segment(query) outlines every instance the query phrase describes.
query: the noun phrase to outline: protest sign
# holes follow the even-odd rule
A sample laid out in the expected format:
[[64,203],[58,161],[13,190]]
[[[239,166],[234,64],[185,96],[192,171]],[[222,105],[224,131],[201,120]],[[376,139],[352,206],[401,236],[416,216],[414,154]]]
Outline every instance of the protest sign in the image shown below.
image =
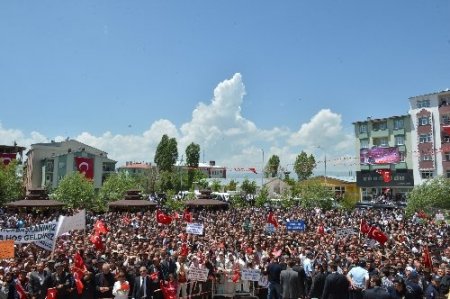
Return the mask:
[[357,234],[353,228],[341,228],[336,231],[336,238],[338,239],[347,237],[352,235],[356,235]]
[[261,276],[261,270],[259,269],[242,269],[241,274],[241,278],[242,280],[255,281],[259,281]]
[[83,210],[72,216],[61,216],[59,217],[57,230],[56,236],[58,237],[65,233],[66,233],[72,230],[84,230],[86,226],[86,216],[85,210]]
[[203,234],[203,224],[197,223],[188,223],[186,227],[186,231],[188,234],[201,235]]
[[306,226],[304,221],[302,220],[298,220],[300,221],[292,221],[286,222],[286,227],[288,231],[305,231]]
[[207,269],[194,268],[190,268],[188,274],[188,279],[192,280],[193,281],[206,281],[208,277],[209,270]]
[[14,258],[14,240],[7,240],[3,241],[0,241],[0,259],[5,259]]
[[49,241],[53,242],[55,238],[56,234],[57,222],[53,221],[54,222],[50,222],[29,227],[14,229],[0,229],[0,241],[7,240],[12,240],[16,243],[33,243],[41,241]]

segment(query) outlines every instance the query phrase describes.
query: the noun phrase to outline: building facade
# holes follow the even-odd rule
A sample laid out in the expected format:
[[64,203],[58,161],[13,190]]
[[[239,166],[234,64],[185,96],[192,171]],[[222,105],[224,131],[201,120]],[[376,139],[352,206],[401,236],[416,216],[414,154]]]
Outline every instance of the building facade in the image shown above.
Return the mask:
[[147,173],[151,170],[152,170],[152,166],[151,163],[145,162],[136,162],[128,161],[124,164],[126,165],[121,166],[117,169],[119,173],[120,172],[124,172],[131,175],[143,175]]
[[429,179],[443,175],[450,179],[450,91],[447,90],[439,92],[411,97],[409,114],[410,114],[414,130],[411,140],[412,144],[412,159],[414,171],[414,180],[416,184],[420,184]]
[[100,188],[107,176],[115,171],[115,167],[116,161],[109,159],[106,152],[100,150],[82,143],[75,140],[67,140],[60,142],[56,142],[32,144],[30,149],[27,153],[26,170],[26,189],[44,188],[48,186],[56,188],[62,178],[71,173],[77,171],[84,173],[86,177],[92,180],[95,188]]
[[379,119],[373,119],[369,118],[364,121],[359,121],[354,123],[356,141],[355,139],[356,150],[361,160],[357,164],[357,174],[356,181],[357,185],[360,189],[360,196],[361,200],[370,200],[387,199],[401,201],[406,200],[406,193],[412,190],[414,185],[413,170],[413,163],[411,155],[412,123],[409,115],[402,115]]

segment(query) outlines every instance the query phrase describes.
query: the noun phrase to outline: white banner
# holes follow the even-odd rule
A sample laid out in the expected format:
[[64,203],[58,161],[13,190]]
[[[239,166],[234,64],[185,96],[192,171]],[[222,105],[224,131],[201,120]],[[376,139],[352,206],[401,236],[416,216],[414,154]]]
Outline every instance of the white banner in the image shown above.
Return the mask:
[[203,235],[203,231],[204,229],[203,224],[199,223],[188,223],[186,227],[186,233],[197,235]]
[[208,277],[209,270],[207,269],[193,268],[189,268],[188,273],[188,279],[192,281],[206,281]]
[[29,227],[17,229],[0,229],[0,240],[14,240],[15,243],[35,243],[40,247],[50,251],[52,250],[53,244],[56,237],[56,231],[58,223],[54,221]]
[[58,222],[57,232],[56,236],[58,237],[65,233],[66,233],[72,230],[85,230],[86,226],[86,214],[85,210],[82,210],[76,214],[72,216],[60,216]]
[[344,238],[348,236],[355,235],[357,234],[353,228],[341,228],[343,229],[338,229],[336,232],[336,238]]
[[255,281],[259,281],[261,277],[261,270],[259,269],[242,269],[241,274],[241,279],[244,280]]

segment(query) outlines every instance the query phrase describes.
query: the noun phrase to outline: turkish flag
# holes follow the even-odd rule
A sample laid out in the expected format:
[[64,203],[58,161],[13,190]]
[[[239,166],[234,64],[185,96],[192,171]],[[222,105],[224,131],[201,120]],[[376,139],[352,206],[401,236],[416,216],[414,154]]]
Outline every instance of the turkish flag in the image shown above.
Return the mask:
[[57,296],[57,292],[56,288],[48,288],[47,293],[47,294],[46,298],[49,299],[55,299],[57,298],[56,294]]
[[96,234],[105,234],[109,231],[105,224],[102,220],[97,220],[94,226],[94,230]]
[[15,288],[19,296],[19,299],[25,299],[27,298],[26,293],[19,279],[16,279]]
[[276,229],[278,227],[278,223],[273,212],[271,210],[268,215],[267,222],[268,223],[272,224]]
[[159,223],[167,225],[171,223],[173,218],[159,210],[157,210],[156,214],[156,219],[158,224]]
[[368,237],[377,241],[381,244],[383,245],[388,239],[388,238],[381,230],[374,226],[372,226],[368,234]]
[[84,174],[86,178],[91,179],[95,178],[94,177],[94,160],[91,158],[79,157],[75,157],[76,167],[79,172]]
[[97,251],[98,250],[103,251],[105,249],[104,246],[101,236],[97,234],[94,234],[90,236],[90,240],[94,245]]
[[0,155],[0,159],[3,163],[4,165],[8,165],[11,161],[16,159],[17,153],[1,153]]
[[82,276],[80,276],[78,272],[74,272],[73,275],[74,280],[77,291],[78,294],[81,295],[83,291],[84,287],[82,280]]
[[192,221],[192,215],[188,209],[185,209],[184,213],[183,211],[183,215],[182,217],[185,222],[191,223]]
[[367,223],[365,220],[361,220],[360,227],[360,232],[367,235],[369,232],[371,228]]
[[378,169],[380,170],[375,171],[383,177],[383,181],[386,183],[390,182],[392,179],[392,174],[391,170],[385,169]]
[[150,279],[153,281],[158,279],[159,277],[159,272],[154,272],[150,274]]
[[255,174],[257,174],[256,168],[254,167],[249,167],[251,168],[247,169]]
[[317,234],[322,235],[326,234],[325,233],[324,227],[322,224],[318,226],[317,230]]
[[424,268],[432,269],[432,264],[431,255],[429,251],[428,246],[425,246],[423,250],[422,257],[422,262],[424,266]]
[[82,257],[79,252],[76,252],[73,257],[73,260],[74,264],[72,268],[72,272],[74,277],[77,276],[81,283],[81,279],[83,276],[85,271],[87,271],[87,268]]
[[129,283],[125,282],[123,284],[122,282],[120,289],[124,291],[126,291],[130,289]]
[[232,276],[232,281],[233,283],[237,283],[239,281],[240,277],[239,271],[235,270]]
[[186,243],[183,243],[181,247],[180,255],[183,256],[187,256],[189,252],[189,249]]

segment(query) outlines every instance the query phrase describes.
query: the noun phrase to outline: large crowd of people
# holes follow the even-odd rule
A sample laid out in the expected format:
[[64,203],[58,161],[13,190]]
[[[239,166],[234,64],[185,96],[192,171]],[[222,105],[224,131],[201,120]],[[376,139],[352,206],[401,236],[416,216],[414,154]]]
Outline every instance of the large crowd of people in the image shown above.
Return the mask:
[[[448,298],[450,282],[450,253],[448,224],[417,215],[406,218],[402,210],[389,209],[356,209],[352,211],[291,208],[287,210],[273,210],[278,228],[267,224],[267,209],[241,208],[224,210],[191,210],[192,222],[204,224],[203,235],[186,234],[186,222],[181,217],[168,224],[157,223],[155,211],[94,213],[88,211],[86,217],[86,230],[67,233],[58,238],[53,252],[47,251],[32,243],[15,245],[15,258],[0,261],[0,298],[21,298],[42,299],[51,297],[62,298],[136,298],[173,299],[200,296],[204,298],[211,297],[226,284],[232,285],[233,295],[248,294],[270,299],[321,298]],[[61,212],[37,211],[28,212],[6,211],[0,217],[1,228],[27,227],[57,219]],[[360,233],[361,220],[378,228],[389,238],[383,245]],[[243,281],[241,274],[244,269],[259,269],[262,275],[258,282]],[[207,281],[192,281],[188,273],[195,269],[208,269]],[[302,219],[305,224],[305,231],[287,230],[285,223]],[[92,241],[94,226],[100,220],[108,230],[99,235],[98,243]],[[425,251],[429,252],[431,264],[424,263]],[[79,273],[80,258],[83,268],[78,279],[75,273]],[[344,235],[337,233],[342,229],[347,229]]]

